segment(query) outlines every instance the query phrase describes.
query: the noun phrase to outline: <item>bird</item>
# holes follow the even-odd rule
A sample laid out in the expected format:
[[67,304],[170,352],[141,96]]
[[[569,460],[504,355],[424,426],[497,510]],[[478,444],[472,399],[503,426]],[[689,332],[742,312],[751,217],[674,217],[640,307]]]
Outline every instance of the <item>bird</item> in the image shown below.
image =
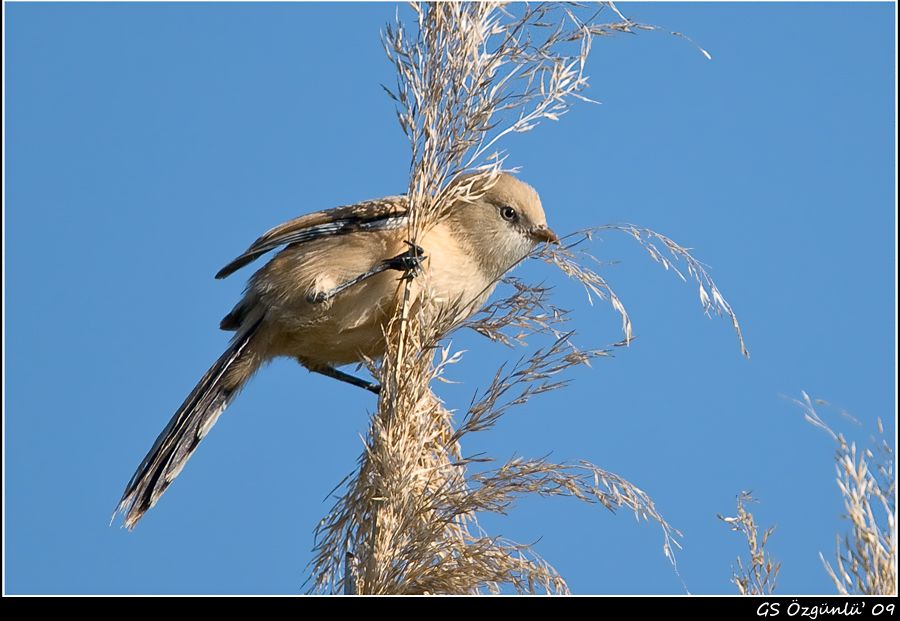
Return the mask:
[[220,322],[220,328],[235,333],[224,353],[212,364],[163,429],[129,481],[113,515],[121,514],[129,531],[156,504],[234,397],[262,365],[275,357],[291,357],[310,370],[377,393],[380,386],[337,369],[345,365],[381,358],[386,350],[384,330],[403,292],[402,279],[412,278],[419,295],[426,295],[430,306],[452,310],[456,323],[466,319],[482,307],[503,275],[541,243],[560,243],[548,225],[539,195],[529,184],[506,172],[475,177],[469,198],[459,199],[412,244],[408,239],[409,201],[406,195],[390,196],[303,215],[270,229],[215,275],[223,279],[273,250],[282,249],[250,278],[242,298]]

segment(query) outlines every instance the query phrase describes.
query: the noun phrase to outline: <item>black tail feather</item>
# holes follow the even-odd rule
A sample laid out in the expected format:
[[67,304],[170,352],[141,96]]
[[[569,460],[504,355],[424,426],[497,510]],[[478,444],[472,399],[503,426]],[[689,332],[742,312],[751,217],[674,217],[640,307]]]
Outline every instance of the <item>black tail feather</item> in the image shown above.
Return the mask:
[[[261,317],[245,330],[241,330],[229,347],[207,372],[188,396],[158,437],[129,482],[114,514],[123,513],[125,526],[131,530],[147,511],[154,505],[177,476],[199,444],[235,395],[258,367],[258,361],[245,359],[254,355],[248,348],[261,323]],[[239,360],[243,363],[239,372],[235,372],[235,365]]]

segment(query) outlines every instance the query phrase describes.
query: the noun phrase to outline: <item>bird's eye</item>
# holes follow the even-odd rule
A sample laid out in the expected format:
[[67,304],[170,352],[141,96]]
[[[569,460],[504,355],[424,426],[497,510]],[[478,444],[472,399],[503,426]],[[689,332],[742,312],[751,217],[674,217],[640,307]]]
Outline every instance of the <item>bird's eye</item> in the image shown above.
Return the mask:
[[504,206],[499,209],[501,216],[504,220],[511,221],[516,220],[517,216],[516,210],[509,206]]

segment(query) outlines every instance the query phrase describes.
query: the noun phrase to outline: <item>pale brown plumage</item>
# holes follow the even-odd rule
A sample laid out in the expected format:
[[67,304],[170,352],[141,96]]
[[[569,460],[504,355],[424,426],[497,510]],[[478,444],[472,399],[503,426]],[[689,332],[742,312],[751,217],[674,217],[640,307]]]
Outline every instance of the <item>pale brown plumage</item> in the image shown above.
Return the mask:
[[[407,242],[407,198],[399,195],[305,215],[271,229],[216,275],[221,279],[277,247],[287,246],[251,277],[244,297],[221,322],[221,328],[237,332],[227,350],[207,372],[164,429],[127,486],[117,509],[125,514],[125,525],[130,528],[156,503],[224,409],[264,361],[280,356],[293,357],[309,369],[365,386],[365,382],[335,371],[333,367],[382,357],[385,348],[383,328],[396,307],[402,284],[395,269],[385,269],[343,289],[339,288],[397,256],[412,253]],[[429,304],[453,308],[459,322],[482,307],[502,275],[529,253],[537,243],[558,241],[547,225],[539,197],[529,185],[503,173],[478,200],[454,204],[445,217],[416,240],[425,256],[413,281],[414,296],[428,296]]]

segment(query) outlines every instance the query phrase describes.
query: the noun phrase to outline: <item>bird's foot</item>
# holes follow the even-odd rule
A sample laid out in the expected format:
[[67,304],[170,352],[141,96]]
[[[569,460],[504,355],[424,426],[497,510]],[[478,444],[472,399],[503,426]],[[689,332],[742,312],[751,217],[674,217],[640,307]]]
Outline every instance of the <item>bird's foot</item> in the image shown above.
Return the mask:
[[386,270],[395,270],[403,272],[401,279],[411,279],[418,275],[422,268],[422,262],[427,258],[424,254],[424,250],[419,246],[407,241],[405,242],[411,249],[390,259],[385,260],[371,269],[328,290],[314,292],[307,295],[306,299],[309,304],[321,304],[330,300],[345,290],[366,280]]
[[330,291],[319,291],[307,295],[306,299],[308,303],[315,304],[320,304],[325,302],[329,300],[334,294]]
[[383,262],[386,268],[404,272],[404,274],[400,279],[411,279],[418,275],[422,269],[422,263],[427,257],[421,247],[408,241],[404,241],[409,246],[409,250]]

